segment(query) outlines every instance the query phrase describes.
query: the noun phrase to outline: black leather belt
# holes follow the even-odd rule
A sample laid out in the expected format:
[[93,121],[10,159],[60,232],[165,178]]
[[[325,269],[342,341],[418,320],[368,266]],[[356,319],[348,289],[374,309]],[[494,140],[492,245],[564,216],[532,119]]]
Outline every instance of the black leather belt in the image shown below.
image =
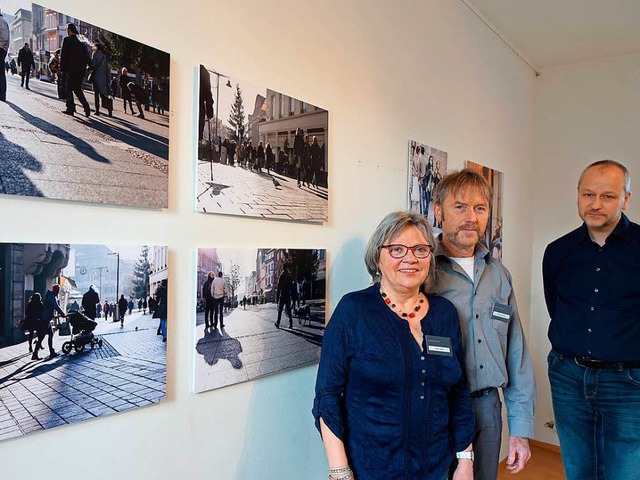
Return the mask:
[[606,361],[596,360],[586,357],[574,357],[577,364],[587,368],[604,369],[635,369],[640,368],[640,361],[621,362],[611,361]]
[[474,398],[478,398],[491,394],[497,388],[493,387],[490,387],[488,388],[487,388],[475,391],[470,394],[470,397],[476,399]]

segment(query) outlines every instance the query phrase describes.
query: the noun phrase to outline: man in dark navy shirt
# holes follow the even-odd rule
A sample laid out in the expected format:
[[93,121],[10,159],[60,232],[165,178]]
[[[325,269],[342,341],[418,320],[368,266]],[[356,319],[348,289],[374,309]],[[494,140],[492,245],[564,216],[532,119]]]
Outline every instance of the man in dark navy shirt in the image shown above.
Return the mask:
[[631,222],[624,214],[631,196],[629,171],[624,166],[609,159],[590,164],[583,172],[578,183],[578,213],[584,222],[582,226],[550,244],[545,251],[543,263],[544,293],[550,317],[549,336],[552,346],[548,361],[554,411],[567,480],[613,479],[618,480],[640,479],[637,463],[640,452],[640,225]]

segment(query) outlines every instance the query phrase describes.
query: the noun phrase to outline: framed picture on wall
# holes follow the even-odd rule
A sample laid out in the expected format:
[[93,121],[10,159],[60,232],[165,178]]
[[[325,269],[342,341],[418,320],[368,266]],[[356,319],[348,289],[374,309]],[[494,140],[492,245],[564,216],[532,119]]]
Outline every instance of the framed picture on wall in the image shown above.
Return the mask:
[[6,59],[8,65],[6,102],[0,102],[0,150],[2,157],[0,176],[0,194],[150,208],[166,208],[168,204],[169,118],[169,54],[68,14],[24,0],[17,0],[22,5],[13,14],[12,27],[15,31]]
[[0,419],[0,440],[159,403],[165,399],[166,385],[167,248],[158,246],[0,243]]
[[483,242],[492,253],[492,257],[498,261],[502,262],[503,240],[503,196],[504,174],[501,172],[485,166],[470,161],[466,161],[466,167],[481,173],[487,179],[493,190],[493,196],[492,205],[490,206],[491,214]]
[[197,393],[255,379],[289,369],[296,368],[318,362],[325,325],[326,285],[326,250],[302,249],[228,249],[202,248],[198,250],[195,336],[194,386]]
[[419,212],[426,216],[433,228],[434,235],[438,235],[441,231],[441,226],[434,217],[432,202],[431,201],[433,189],[447,172],[447,163],[448,153],[413,140],[409,140],[409,145],[408,168],[408,190],[407,201],[408,209],[412,211]]
[[212,68],[200,65],[198,70],[199,94],[196,107],[198,117],[197,140],[196,193],[196,209],[200,212],[226,214],[267,219],[323,223],[327,221],[329,196],[328,181],[328,112],[322,108],[272,89],[221,73]]

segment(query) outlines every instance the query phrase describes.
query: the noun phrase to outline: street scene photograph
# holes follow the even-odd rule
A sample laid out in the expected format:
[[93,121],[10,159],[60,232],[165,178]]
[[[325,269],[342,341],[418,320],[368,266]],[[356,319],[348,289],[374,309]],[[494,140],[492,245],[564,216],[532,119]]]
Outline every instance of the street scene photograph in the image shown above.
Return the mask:
[[318,363],[325,325],[326,289],[326,251],[310,249],[229,249],[202,248],[198,250],[195,338],[194,389],[198,393],[255,379],[282,371]]
[[26,434],[159,403],[165,399],[166,385],[167,291],[167,248],[154,246],[0,243],[0,441]]
[[196,204],[196,211],[203,212],[323,224],[328,218],[328,111],[306,102],[265,87],[261,87],[200,65],[199,74]]
[[0,194],[46,198],[157,209],[168,207],[169,131],[169,54],[56,10],[21,0],[11,0],[0,3],[0,157]]
[[441,225],[434,217],[432,201],[432,194],[435,187],[447,172],[447,163],[448,153],[413,140],[409,140],[408,173],[408,209],[425,215],[433,229],[434,235],[441,234]]
[[493,190],[493,195],[492,202],[490,206],[490,217],[482,243],[490,250],[494,259],[502,263],[502,258],[503,246],[502,242],[503,220],[503,192],[504,176],[503,172],[475,163],[471,161],[467,161],[465,167],[476,171],[485,177]]

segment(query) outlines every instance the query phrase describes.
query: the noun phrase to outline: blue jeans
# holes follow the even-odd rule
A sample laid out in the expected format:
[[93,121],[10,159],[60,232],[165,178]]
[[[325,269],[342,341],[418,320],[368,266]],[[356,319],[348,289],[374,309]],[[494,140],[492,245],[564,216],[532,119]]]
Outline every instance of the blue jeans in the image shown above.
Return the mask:
[[7,53],[7,51],[1,48],[0,49],[0,101],[6,101],[6,88],[7,90],[6,79],[5,60]]
[[599,369],[583,367],[571,357],[565,357],[552,350],[548,357],[548,370],[551,387],[554,412],[561,449],[561,453],[567,480],[640,480],[640,469],[637,462],[640,457],[640,369],[611,368]]

